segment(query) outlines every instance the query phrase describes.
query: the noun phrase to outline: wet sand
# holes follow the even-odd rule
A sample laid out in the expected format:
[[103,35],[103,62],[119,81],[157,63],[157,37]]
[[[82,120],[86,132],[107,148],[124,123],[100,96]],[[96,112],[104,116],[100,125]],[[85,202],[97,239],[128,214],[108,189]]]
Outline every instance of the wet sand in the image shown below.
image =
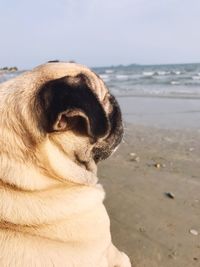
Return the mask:
[[200,99],[179,98],[155,97],[119,97],[117,98],[122,110],[124,116],[124,120],[130,123],[152,126],[168,129],[200,129]]
[[[111,158],[100,164],[99,169],[100,182],[104,184],[105,189],[107,193],[105,203],[111,218],[111,229],[114,243],[122,250],[128,254],[133,262],[133,266],[144,267],[187,267],[200,266],[200,132],[197,130],[173,130],[161,129],[145,126],[127,124],[124,142],[118,150]],[[172,193],[168,196],[166,193]]]

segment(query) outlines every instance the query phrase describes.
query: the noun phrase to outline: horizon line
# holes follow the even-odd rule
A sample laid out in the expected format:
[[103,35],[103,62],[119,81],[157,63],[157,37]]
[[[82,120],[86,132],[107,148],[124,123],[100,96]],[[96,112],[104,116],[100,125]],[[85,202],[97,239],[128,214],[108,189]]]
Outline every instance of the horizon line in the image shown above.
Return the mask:
[[[178,65],[196,65],[200,64],[200,62],[189,62],[185,63],[158,63],[152,64],[146,63],[148,64],[135,63],[125,64],[119,63],[121,64],[106,65],[94,66],[90,66],[88,67],[92,69],[103,68],[114,68],[122,66],[122,67],[137,66],[161,66]],[[9,69],[13,68],[17,68],[18,71],[29,70],[25,68],[19,69],[16,65],[14,66],[8,66],[0,67],[0,70],[3,70],[5,68]],[[69,60],[70,61],[58,60],[58,62],[64,62],[68,63],[71,62],[84,65],[88,66],[85,64],[79,63],[75,61]],[[48,61],[46,62],[42,63],[44,64],[50,62]],[[40,64],[36,66],[43,65],[41,64]],[[52,61],[54,60],[49,60]],[[30,69],[32,69],[31,67]]]

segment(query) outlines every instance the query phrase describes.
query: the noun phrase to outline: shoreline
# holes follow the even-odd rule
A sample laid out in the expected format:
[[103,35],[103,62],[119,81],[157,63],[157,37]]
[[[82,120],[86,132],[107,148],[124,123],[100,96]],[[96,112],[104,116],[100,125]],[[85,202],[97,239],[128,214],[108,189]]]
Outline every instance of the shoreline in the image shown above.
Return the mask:
[[119,103],[122,110],[122,114],[125,120],[129,123],[134,123],[140,125],[149,126],[166,129],[187,129],[200,130],[200,103],[199,99],[182,99],[174,98],[136,97],[116,97]]
[[[101,183],[103,184],[106,191],[106,197],[105,204],[111,219],[111,228],[114,244],[127,253],[136,267],[194,267],[200,265],[200,227],[199,223],[200,197],[199,193],[200,187],[200,136],[198,131],[188,130],[161,129],[145,126],[129,124],[126,123],[124,141],[117,152],[109,159],[101,163],[98,171]],[[199,235],[194,235],[189,232],[194,229]],[[174,198],[170,198],[166,193],[171,193]]]

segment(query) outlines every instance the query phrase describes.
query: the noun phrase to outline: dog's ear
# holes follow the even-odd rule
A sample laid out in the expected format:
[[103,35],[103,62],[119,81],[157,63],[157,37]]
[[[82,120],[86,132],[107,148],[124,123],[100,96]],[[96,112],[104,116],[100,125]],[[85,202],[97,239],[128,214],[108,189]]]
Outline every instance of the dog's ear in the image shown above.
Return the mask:
[[40,125],[46,132],[65,131],[70,129],[80,134],[89,136],[95,138],[103,137],[109,132],[109,124],[108,119],[104,110],[96,95],[89,87],[86,75],[80,74],[74,77],[67,76],[54,80],[52,80],[44,84],[39,90],[36,98],[38,118]]

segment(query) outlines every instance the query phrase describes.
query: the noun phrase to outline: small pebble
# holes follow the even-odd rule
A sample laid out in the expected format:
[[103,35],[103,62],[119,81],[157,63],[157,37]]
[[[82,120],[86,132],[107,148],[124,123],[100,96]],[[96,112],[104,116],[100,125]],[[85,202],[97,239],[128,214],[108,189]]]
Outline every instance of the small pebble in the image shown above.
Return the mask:
[[129,154],[131,157],[135,157],[136,155],[136,154],[132,152]]
[[167,256],[171,258],[173,259],[176,259],[177,256],[177,252],[176,251],[172,251],[172,253]]
[[140,226],[139,231],[144,233],[145,232],[146,232],[145,228],[141,227]]
[[193,235],[197,236],[198,235],[198,231],[194,229],[190,229],[190,231],[189,232]]
[[154,166],[159,169],[161,166],[161,164],[160,163],[156,163]]
[[139,162],[140,160],[139,156],[138,156],[134,153],[132,152],[129,154],[131,158],[130,160],[132,161]]
[[198,261],[198,258],[196,257],[194,257],[193,260]]
[[134,161],[139,162],[140,162],[140,158],[138,157],[137,156],[134,160]]
[[165,195],[170,198],[173,199],[175,198],[175,195],[171,192],[166,192]]

